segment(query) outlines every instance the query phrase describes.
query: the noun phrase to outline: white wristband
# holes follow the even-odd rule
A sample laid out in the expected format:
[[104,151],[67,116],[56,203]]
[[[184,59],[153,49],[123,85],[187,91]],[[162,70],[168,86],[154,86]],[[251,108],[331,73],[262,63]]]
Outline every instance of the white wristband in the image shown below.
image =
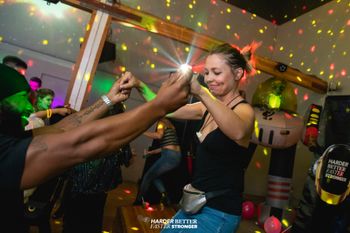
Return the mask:
[[102,94],[101,98],[106,105],[110,108],[113,107],[113,103],[112,102],[108,97],[109,96],[103,95]]

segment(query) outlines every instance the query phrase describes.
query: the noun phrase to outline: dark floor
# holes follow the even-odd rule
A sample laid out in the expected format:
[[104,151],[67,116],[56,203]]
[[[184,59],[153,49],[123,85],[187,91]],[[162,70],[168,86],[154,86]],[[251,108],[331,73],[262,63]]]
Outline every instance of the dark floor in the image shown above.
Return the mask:
[[[103,233],[109,233],[113,232],[112,229],[113,223],[115,220],[115,216],[116,210],[118,206],[132,205],[136,195],[137,191],[137,185],[134,183],[130,183],[126,182],[117,187],[118,188],[110,192],[108,196],[106,205],[105,210],[104,222]],[[257,226],[255,220],[242,220],[239,228],[238,233],[264,233],[265,231],[261,228]],[[61,233],[62,228],[62,224],[61,220],[53,220],[51,223],[52,229],[52,233]],[[32,227],[30,233],[37,233],[38,231],[36,227]]]

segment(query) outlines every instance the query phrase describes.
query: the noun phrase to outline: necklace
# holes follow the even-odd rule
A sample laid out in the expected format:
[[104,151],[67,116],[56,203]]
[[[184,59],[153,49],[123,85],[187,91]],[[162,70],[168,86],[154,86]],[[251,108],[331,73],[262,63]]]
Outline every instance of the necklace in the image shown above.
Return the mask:
[[[196,134],[198,138],[202,137],[202,132],[214,119],[209,112],[201,128],[197,133],[196,131]],[[224,105],[227,106],[232,103],[235,99],[239,97],[240,96],[239,94],[235,96],[226,104]]]

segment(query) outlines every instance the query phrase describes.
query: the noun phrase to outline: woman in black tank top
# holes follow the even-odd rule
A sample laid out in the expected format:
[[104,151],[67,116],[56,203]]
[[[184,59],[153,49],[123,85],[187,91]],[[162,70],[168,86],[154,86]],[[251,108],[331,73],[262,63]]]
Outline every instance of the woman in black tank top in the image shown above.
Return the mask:
[[169,205],[170,203],[165,187],[162,181],[159,177],[163,174],[173,169],[179,165],[181,161],[181,150],[179,145],[175,127],[168,119],[164,118],[158,121],[156,131],[154,132],[145,132],[144,135],[153,139],[160,140],[160,148],[151,151],[147,151],[144,156],[148,156],[161,153],[161,157],[150,167],[144,176],[141,183],[135,203],[135,204],[142,203],[145,201],[143,197],[147,191],[152,182],[161,194],[161,198],[160,202],[164,205]]
[[[168,116],[179,119],[202,120],[201,127],[196,133],[199,141],[199,145],[196,152],[196,158],[194,174],[191,185],[191,189],[206,192],[226,190],[231,190],[231,192],[209,200],[201,211],[193,215],[189,215],[181,210],[174,216],[174,226],[170,223],[162,232],[179,232],[177,220],[184,219],[192,219],[196,226],[192,228],[190,232],[236,232],[240,221],[242,196],[244,179],[244,172],[252,154],[248,147],[251,135],[253,131],[255,117],[253,108],[241,97],[238,88],[239,82],[247,73],[251,73],[253,69],[249,61],[255,46],[253,44],[240,50],[228,44],[222,44],[213,49],[206,58],[204,70],[204,81],[208,87],[201,86],[194,76],[191,83],[191,92],[200,102],[185,105]],[[142,82],[136,79],[132,83],[145,98],[151,100],[145,95],[151,90]]]

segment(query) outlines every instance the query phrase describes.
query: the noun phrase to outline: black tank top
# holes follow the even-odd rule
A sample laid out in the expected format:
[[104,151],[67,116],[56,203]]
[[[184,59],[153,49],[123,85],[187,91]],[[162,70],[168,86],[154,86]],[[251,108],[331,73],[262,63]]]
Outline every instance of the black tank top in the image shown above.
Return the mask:
[[[206,136],[203,142],[199,143],[197,147],[196,156],[194,175],[192,183],[193,187],[206,192],[225,189],[230,189],[233,191],[229,194],[217,197],[208,201],[207,206],[230,214],[239,215],[241,214],[242,194],[244,187],[244,172],[251,158],[251,154],[248,149],[239,145],[234,141],[228,137],[227,137],[218,127]],[[198,129],[200,129],[208,112],[206,112],[203,117]],[[230,109],[234,109],[239,103],[247,103],[243,100]]]

